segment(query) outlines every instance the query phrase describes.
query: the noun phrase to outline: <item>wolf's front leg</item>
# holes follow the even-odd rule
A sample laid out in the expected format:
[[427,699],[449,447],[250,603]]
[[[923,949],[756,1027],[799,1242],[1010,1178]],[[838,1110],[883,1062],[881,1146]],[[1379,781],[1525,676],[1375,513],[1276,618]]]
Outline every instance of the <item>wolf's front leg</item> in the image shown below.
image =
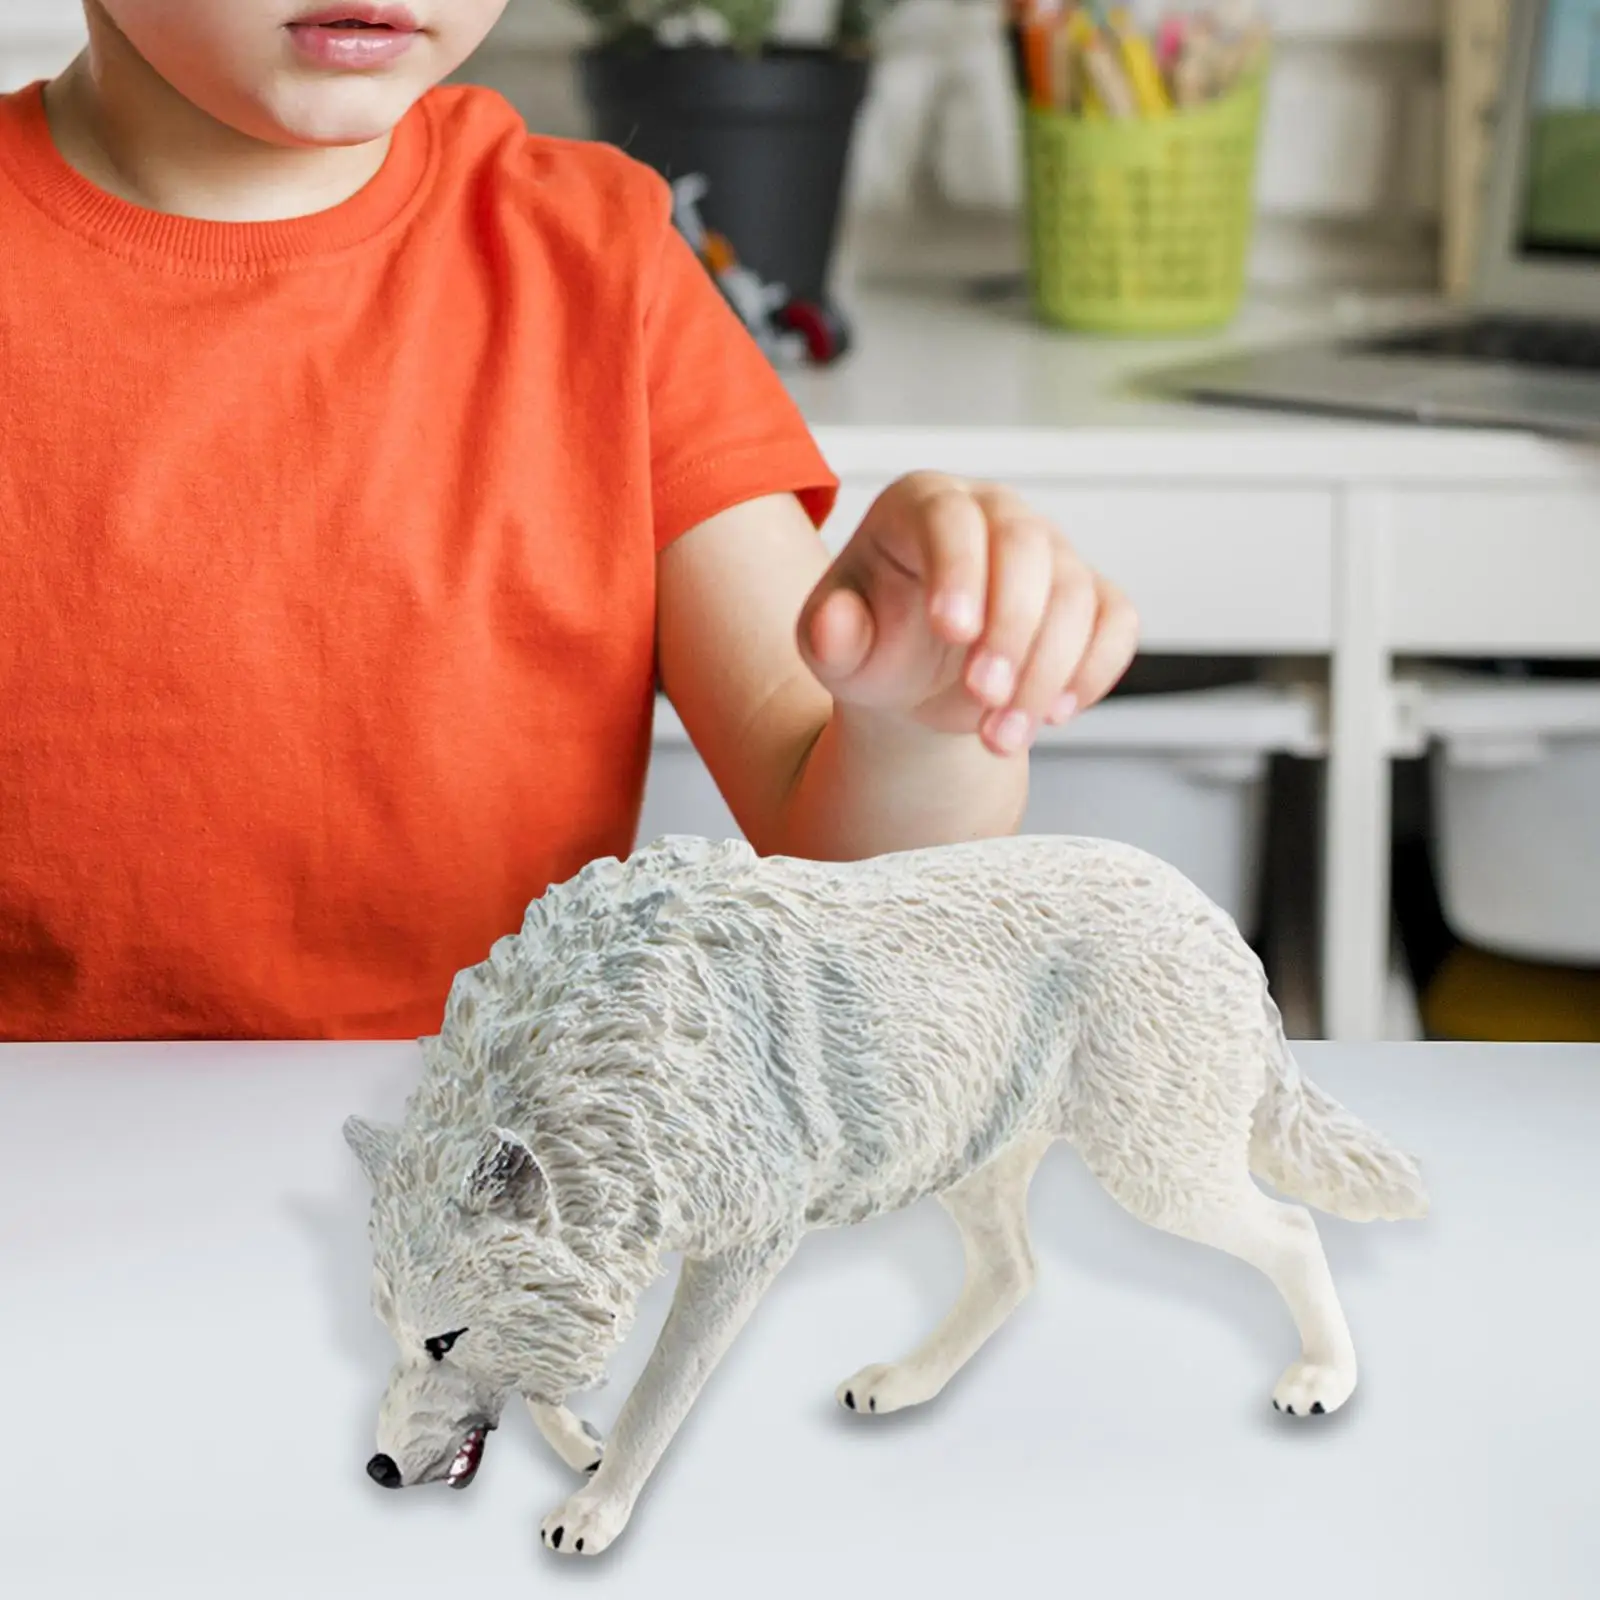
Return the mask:
[[527,1403],[532,1418],[544,1438],[566,1465],[579,1472],[592,1472],[598,1469],[602,1454],[601,1437],[592,1425],[578,1418],[564,1406],[551,1405],[529,1399]]
[[612,1543],[626,1526],[641,1491],[710,1374],[796,1247],[797,1239],[787,1238],[738,1249],[711,1259],[685,1261],[671,1310],[645,1369],[622,1408],[592,1481],[542,1522],[543,1543],[564,1554],[595,1555]]

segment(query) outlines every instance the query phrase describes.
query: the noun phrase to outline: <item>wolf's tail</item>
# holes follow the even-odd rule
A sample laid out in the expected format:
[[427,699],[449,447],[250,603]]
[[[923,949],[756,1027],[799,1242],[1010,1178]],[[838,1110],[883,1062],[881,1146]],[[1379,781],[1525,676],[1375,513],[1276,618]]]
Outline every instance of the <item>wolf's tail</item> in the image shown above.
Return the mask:
[[1353,1221],[1420,1219],[1428,1214],[1428,1199],[1417,1163],[1363,1123],[1303,1076],[1289,1049],[1278,1010],[1268,996],[1268,1067],[1265,1091],[1255,1110],[1250,1151],[1251,1170],[1283,1193],[1333,1215]]

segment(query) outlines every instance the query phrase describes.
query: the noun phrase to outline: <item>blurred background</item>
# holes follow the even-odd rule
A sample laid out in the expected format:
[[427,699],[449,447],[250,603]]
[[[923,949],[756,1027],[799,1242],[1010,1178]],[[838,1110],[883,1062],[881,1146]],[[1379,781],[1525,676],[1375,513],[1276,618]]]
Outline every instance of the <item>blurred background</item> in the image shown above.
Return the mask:
[[[1441,139],[1445,33],[1442,0],[1277,0],[1264,8],[1276,36],[1260,161],[1253,277],[1266,284],[1425,287],[1435,281],[1442,191]],[[1001,6],[988,0],[877,0],[876,61],[852,152],[848,194],[857,266],[900,273],[1003,269],[1019,260],[1016,232],[1003,224],[1021,203],[1023,176]],[[593,24],[563,0],[513,0],[496,35],[467,74],[506,93],[537,129],[582,136],[591,124],[571,55],[594,35]],[[777,8],[777,33],[807,37],[810,15],[828,10],[795,0]]]
[[[1433,281],[1443,182],[1441,140],[1447,10],[1443,0],[1277,0],[1265,8],[1276,38],[1260,171],[1256,275],[1264,282],[1421,286]],[[1008,260],[1007,242],[970,213],[1015,210],[1023,188],[999,8],[988,0],[876,0],[875,66],[851,180],[852,213],[872,212],[896,227],[859,231],[864,254],[896,262],[896,230],[953,220],[952,233],[977,239],[970,250]],[[573,56],[600,31],[589,12],[565,0],[510,0],[504,19],[462,76],[500,89],[538,131],[583,137],[592,126]],[[76,0],[7,0],[0,7],[0,80],[12,86],[55,71],[72,52],[81,30]],[[806,37],[820,8],[795,0],[776,10],[776,34]],[[953,255],[960,246],[945,236],[942,247]]]
[[[926,464],[1015,482],[1134,597],[1145,620],[1145,653],[1121,692],[1037,752],[1029,829],[1125,836],[1175,861],[1233,912],[1267,960],[1294,1034],[1351,1038],[1600,1039],[1600,430],[1541,425],[1541,414],[1488,416],[1491,432],[1257,405],[1220,408],[1163,388],[1160,375],[1198,357],[1301,339],[1356,338],[1405,318],[1469,317],[1480,298],[1512,17],[1528,0],[1290,0],[1119,8],[974,0],[515,0],[462,76],[508,96],[535,132],[619,142],[675,180],[679,224],[793,387],[846,484],[828,538],[845,539],[874,493],[900,472]],[[1518,236],[1537,294],[1540,371],[1563,367],[1576,415],[1600,369],[1600,0],[1546,0],[1536,32],[1558,107],[1534,131],[1550,179]],[[733,825],[665,706],[643,830],[721,833]],[[0,2],[0,89],[54,73],[82,40],[76,0]]]

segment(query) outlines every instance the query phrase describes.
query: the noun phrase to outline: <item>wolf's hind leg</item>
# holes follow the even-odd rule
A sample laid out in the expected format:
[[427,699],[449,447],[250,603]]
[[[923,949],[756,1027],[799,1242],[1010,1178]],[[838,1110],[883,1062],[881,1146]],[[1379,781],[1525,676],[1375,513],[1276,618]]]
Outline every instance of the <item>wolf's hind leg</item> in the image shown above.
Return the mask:
[[564,1463],[575,1471],[592,1472],[598,1468],[602,1455],[602,1444],[599,1435],[590,1424],[579,1419],[566,1407],[527,1400],[528,1409],[541,1434]]
[[1032,1288],[1036,1271],[1027,1229],[1027,1196],[1032,1177],[1055,1135],[1033,1134],[1016,1141],[978,1171],[939,1197],[961,1231],[967,1276],[957,1302],[929,1338],[912,1354],[898,1363],[869,1366],[837,1387],[837,1398],[846,1409],[883,1414],[931,1400],[999,1328]]
[[1356,1384],[1356,1356],[1315,1223],[1307,1209],[1272,1197],[1252,1180],[1249,1163],[1253,1113],[1265,1087],[1266,1067],[1258,1034],[1201,1018],[1196,1019],[1184,1044],[1127,1038],[1117,1053],[1102,1052],[1075,1103],[1067,1135],[1108,1193],[1138,1220],[1175,1236],[1211,1246],[1249,1263],[1270,1279],[1288,1306],[1301,1338],[1301,1356],[1280,1378],[1272,1396],[1278,1409],[1298,1415],[1332,1413],[1348,1400]]
[[1286,1302],[1301,1338],[1302,1356],[1282,1374],[1273,1392],[1274,1407],[1296,1416],[1332,1413],[1351,1397],[1358,1377],[1355,1350],[1314,1219],[1306,1208],[1277,1200],[1247,1182],[1235,1206],[1200,1221],[1190,1236],[1252,1263],[1270,1279]]
[[1140,1220],[1174,1235],[1217,1248],[1253,1265],[1270,1279],[1285,1301],[1297,1327],[1302,1347],[1300,1358],[1283,1373],[1273,1392],[1275,1408],[1295,1416],[1332,1413],[1348,1401],[1358,1380],[1354,1346],[1313,1217],[1307,1209],[1275,1199],[1251,1182],[1241,1152],[1237,1182],[1227,1187],[1199,1187],[1192,1206],[1149,1204],[1149,1196],[1120,1193],[1116,1178],[1098,1173],[1109,1192]]

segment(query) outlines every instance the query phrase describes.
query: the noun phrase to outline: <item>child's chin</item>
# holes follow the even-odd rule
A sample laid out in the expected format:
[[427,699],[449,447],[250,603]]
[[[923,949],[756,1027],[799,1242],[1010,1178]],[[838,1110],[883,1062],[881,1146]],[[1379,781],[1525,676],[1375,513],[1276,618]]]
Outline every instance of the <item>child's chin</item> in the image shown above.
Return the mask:
[[278,97],[260,107],[274,129],[272,142],[293,145],[331,148],[360,146],[387,137],[419,98],[423,87],[399,82],[373,79],[322,84]]

